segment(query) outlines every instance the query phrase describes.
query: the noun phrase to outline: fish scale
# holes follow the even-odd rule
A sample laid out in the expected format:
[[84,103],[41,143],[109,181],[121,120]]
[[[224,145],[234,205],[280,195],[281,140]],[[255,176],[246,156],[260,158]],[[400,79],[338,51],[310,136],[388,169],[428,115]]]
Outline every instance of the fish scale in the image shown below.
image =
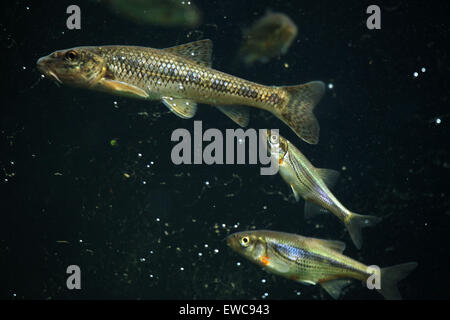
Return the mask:
[[[227,104],[231,102],[230,97],[234,98],[233,103],[259,106],[263,103],[267,104],[267,108],[274,107],[278,109],[285,99],[285,95],[276,88],[269,87],[246,81],[206,67],[201,67],[195,63],[170,53],[166,53],[162,50],[139,47],[124,47],[110,46],[97,48],[98,54],[104,58],[107,65],[114,72],[114,79],[126,82],[148,90],[185,98],[190,98],[199,102],[208,103],[210,97],[214,97],[217,103]],[[176,93],[185,90],[183,95]]]

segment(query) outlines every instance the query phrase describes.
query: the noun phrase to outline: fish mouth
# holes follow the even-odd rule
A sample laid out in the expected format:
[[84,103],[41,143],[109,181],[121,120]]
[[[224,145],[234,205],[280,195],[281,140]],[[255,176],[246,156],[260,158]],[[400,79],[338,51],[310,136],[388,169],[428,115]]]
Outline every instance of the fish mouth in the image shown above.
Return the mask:
[[38,58],[37,64],[36,62],[37,68],[46,78],[52,79],[50,80],[55,80],[58,84],[62,84],[62,82],[59,78],[48,66],[49,59],[47,57],[43,57],[39,59]]

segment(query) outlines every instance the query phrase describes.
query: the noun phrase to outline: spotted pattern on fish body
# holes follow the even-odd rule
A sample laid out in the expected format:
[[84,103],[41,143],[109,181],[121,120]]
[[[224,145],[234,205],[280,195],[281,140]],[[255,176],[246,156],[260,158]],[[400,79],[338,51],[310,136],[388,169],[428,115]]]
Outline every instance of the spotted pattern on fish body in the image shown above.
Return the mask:
[[208,103],[211,97],[215,97],[216,103],[228,104],[231,96],[234,103],[261,105],[262,102],[268,107],[280,108],[286,101],[286,95],[281,92],[277,92],[279,88],[272,88],[234,77],[212,69],[208,70],[194,62],[159,49],[136,47],[97,47],[96,52],[105,59],[107,65],[113,74],[109,75],[112,79],[128,83],[151,92],[158,92],[162,95],[194,99],[198,102]]

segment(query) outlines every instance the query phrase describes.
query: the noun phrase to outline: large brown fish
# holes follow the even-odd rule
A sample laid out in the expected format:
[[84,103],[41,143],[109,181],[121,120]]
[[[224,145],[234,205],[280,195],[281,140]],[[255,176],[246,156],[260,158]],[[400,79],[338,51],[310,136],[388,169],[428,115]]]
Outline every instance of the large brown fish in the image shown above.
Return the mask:
[[212,40],[203,40],[165,49],[157,49],[133,46],[111,46],[79,47],[55,52],[38,60],[37,67],[47,77],[66,85],[107,92],[107,93],[151,100],[160,100],[173,112],[183,118],[192,118],[196,111],[197,103],[211,104],[217,107],[239,125],[246,126],[248,122],[248,110],[241,105],[260,108],[271,112],[289,126],[301,138],[308,143],[317,144],[319,137],[319,125],[313,114],[313,109],[324,93],[324,83],[319,81],[310,82],[302,85],[274,87],[255,83],[215,70],[211,68]]
[[234,233],[227,237],[227,244],[238,253],[249,260],[261,266],[269,272],[306,284],[319,284],[335,299],[339,298],[342,289],[349,284],[351,279],[361,280],[369,288],[375,289],[387,299],[401,299],[397,286],[397,282],[403,279],[418,266],[416,262],[411,262],[380,269],[376,266],[368,266],[342,254],[345,248],[345,243],[338,241],[333,241],[307,237],[288,233],[265,230],[255,230]]

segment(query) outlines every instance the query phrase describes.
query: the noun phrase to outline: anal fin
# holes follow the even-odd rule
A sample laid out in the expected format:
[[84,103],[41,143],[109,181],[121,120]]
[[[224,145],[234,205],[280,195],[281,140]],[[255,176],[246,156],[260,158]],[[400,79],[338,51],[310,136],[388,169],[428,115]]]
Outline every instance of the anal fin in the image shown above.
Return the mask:
[[332,280],[320,283],[323,288],[335,299],[338,299],[341,294],[342,289],[343,289],[351,283],[351,280],[347,279],[340,279],[336,280]]
[[197,108],[197,103],[190,100],[170,97],[163,97],[162,102],[174,113],[178,116],[182,118],[187,119],[191,118],[195,115]]
[[325,214],[329,211],[320,206],[315,204],[308,201],[305,201],[304,214],[305,219],[311,219],[319,215]]
[[249,119],[249,111],[247,107],[228,105],[230,106],[217,106],[218,109],[226,115],[237,124],[242,127],[246,127],[248,125]]

